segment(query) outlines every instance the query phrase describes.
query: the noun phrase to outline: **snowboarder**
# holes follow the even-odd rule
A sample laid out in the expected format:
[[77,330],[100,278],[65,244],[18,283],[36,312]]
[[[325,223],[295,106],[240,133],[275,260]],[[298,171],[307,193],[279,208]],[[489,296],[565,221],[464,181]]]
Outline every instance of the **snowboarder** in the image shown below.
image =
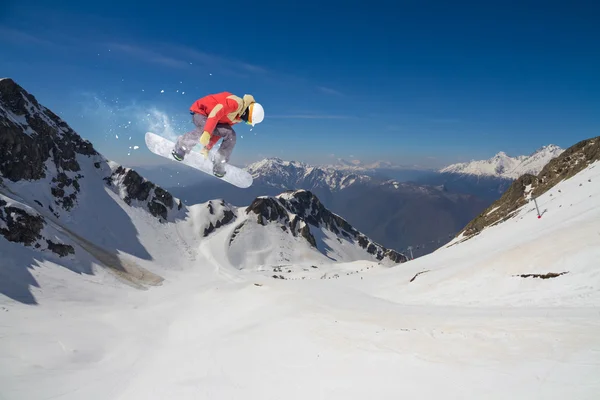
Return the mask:
[[196,128],[192,131],[178,137],[176,144],[171,154],[177,161],[183,161],[184,157],[199,143],[204,146],[200,153],[208,158],[208,153],[219,140],[224,139],[213,161],[213,174],[218,177],[223,177],[225,173],[225,165],[229,160],[236,142],[236,133],[232,126],[237,123],[244,122],[252,126],[263,121],[264,117],[264,110],[261,104],[256,102],[252,95],[246,94],[241,98],[228,92],[223,92],[215,94],[208,95],[195,101],[190,108],[190,112],[193,116],[192,120]]

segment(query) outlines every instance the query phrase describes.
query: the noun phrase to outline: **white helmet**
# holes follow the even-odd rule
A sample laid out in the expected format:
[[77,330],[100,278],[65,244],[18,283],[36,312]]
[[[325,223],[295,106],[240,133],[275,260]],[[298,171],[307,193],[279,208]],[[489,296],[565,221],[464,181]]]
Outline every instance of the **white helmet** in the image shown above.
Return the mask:
[[252,125],[253,126],[263,121],[264,119],[264,109],[262,105],[259,103],[255,102],[251,104],[250,104],[248,112],[248,124]]

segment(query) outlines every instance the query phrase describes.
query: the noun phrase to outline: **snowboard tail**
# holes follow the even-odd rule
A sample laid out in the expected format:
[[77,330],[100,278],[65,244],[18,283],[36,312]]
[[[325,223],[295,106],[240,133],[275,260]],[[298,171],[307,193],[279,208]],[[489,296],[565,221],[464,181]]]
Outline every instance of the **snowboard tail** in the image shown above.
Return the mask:
[[207,174],[241,188],[246,188],[252,185],[253,181],[252,177],[248,172],[229,164],[224,165],[226,174],[222,177],[218,177],[213,174],[213,163],[198,152],[192,151],[181,161],[175,160],[171,153],[176,143],[151,132],[146,132],[145,141],[148,148],[153,153],[176,162],[179,162],[188,166],[194,168]]

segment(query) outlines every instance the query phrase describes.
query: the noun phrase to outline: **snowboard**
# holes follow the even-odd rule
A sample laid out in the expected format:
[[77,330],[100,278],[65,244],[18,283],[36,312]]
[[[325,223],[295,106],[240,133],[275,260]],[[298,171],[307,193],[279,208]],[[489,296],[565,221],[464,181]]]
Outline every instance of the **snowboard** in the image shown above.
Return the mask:
[[222,177],[213,176],[213,169],[212,154],[209,154],[209,160],[198,152],[192,150],[188,155],[186,155],[183,161],[177,161],[172,157],[171,152],[175,145],[174,142],[151,132],[146,132],[145,137],[145,141],[148,148],[153,153],[171,160],[175,162],[179,162],[188,166],[196,169],[216,178],[227,182],[235,186],[242,188],[246,188],[252,185],[253,181],[252,177],[248,172],[229,164],[225,165],[226,174]]

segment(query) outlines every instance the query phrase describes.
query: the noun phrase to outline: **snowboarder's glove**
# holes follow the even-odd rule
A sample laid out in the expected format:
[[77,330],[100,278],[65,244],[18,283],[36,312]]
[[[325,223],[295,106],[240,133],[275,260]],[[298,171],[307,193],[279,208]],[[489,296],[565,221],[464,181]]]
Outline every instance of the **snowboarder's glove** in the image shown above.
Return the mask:
[[209,150],[205,145],[205,148],[204,146],[200,152],[200,154],[202,154],[207,160],[208,158]]
[[212,135],[206,131],[205,130],[200,138],[200,143],[204,146],[205,146],[209,143],[211,136]]

